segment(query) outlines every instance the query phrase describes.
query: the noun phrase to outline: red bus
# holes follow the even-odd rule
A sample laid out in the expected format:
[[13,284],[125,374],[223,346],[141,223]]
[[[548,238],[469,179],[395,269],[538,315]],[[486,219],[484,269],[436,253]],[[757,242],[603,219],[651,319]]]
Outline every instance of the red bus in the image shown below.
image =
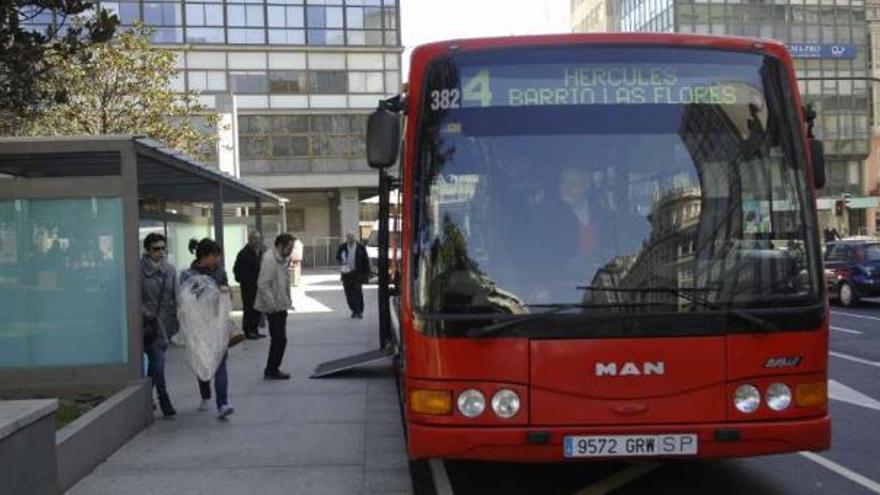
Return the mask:
[[459,40],[419,46],[413,53],[407,93],[374,112],[369,123],[368,156],[371,166],[384,169],[400,160],[402,200],[401,262],[392,312],[410,457],[544,462],[613,457],[729,457],[829,449],[830,421],[827,406],[828,315],[821,266],[814,191],[825,182],[824,158],[800,100],[792,60],[782,44],[763,40],[666,34],[600,34]]

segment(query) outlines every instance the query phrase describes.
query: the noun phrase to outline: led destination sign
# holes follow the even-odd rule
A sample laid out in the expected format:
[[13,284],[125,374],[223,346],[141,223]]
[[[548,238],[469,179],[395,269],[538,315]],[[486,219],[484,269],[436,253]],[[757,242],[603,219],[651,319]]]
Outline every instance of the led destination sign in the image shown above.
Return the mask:
[[677,64],[563,65],[530,65],[482,67],[461,67],[461,87],[431,89],[428,94],[429,106],[433,111],[473,107],[502,107],[623,104],[691,104],[732,105],[764,102],[759,81],[749,81],[749,75],[754,75],[754,69],[739,72],[736,65]]

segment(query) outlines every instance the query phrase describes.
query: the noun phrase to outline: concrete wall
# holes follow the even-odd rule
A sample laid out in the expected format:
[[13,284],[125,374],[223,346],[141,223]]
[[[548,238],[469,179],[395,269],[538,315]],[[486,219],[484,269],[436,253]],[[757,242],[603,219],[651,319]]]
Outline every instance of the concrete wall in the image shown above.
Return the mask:
[[58,486],[62,492],[72,487],[118,449],[150,424],[153,419],[150,402],[151,381],[146,381],[125,387],[104,402],[58,432],[53,450],[57,445],[57,478]]
[[50,400],[40,401],[18,401],[0,404],[0,478],[0,494],[9,494],[48,495],[57,493],[57,471],[55,445],[55,418],[54,413],[57,408],[57,401]]

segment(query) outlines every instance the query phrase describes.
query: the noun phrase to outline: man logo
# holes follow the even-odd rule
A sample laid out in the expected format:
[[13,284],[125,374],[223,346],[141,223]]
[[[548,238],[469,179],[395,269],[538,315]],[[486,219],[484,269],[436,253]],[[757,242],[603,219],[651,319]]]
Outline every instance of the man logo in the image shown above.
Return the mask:
[[595,376],[630,376],[653,375],[665,375],[665,364],[662,360],[657,362],[646,362],[639,364],[632,362],[617,363],[613,362],[607,363],[596,363],[595,368]]
[[764,368],[779,368],[796,367],[800,364],[802,360],[802,356],[789,356],[787,357],[772,357],[768,359],[765,363]]

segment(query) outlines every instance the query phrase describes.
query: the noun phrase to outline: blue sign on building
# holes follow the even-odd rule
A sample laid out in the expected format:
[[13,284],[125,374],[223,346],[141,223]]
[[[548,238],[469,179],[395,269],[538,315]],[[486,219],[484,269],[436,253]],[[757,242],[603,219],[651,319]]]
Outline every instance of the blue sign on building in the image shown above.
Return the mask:
[[857,49],[855,45],[849,44],[830,44],[808,43],[790,43],[787,46],[793,58],[835,59],[853,59],[856,57]]

